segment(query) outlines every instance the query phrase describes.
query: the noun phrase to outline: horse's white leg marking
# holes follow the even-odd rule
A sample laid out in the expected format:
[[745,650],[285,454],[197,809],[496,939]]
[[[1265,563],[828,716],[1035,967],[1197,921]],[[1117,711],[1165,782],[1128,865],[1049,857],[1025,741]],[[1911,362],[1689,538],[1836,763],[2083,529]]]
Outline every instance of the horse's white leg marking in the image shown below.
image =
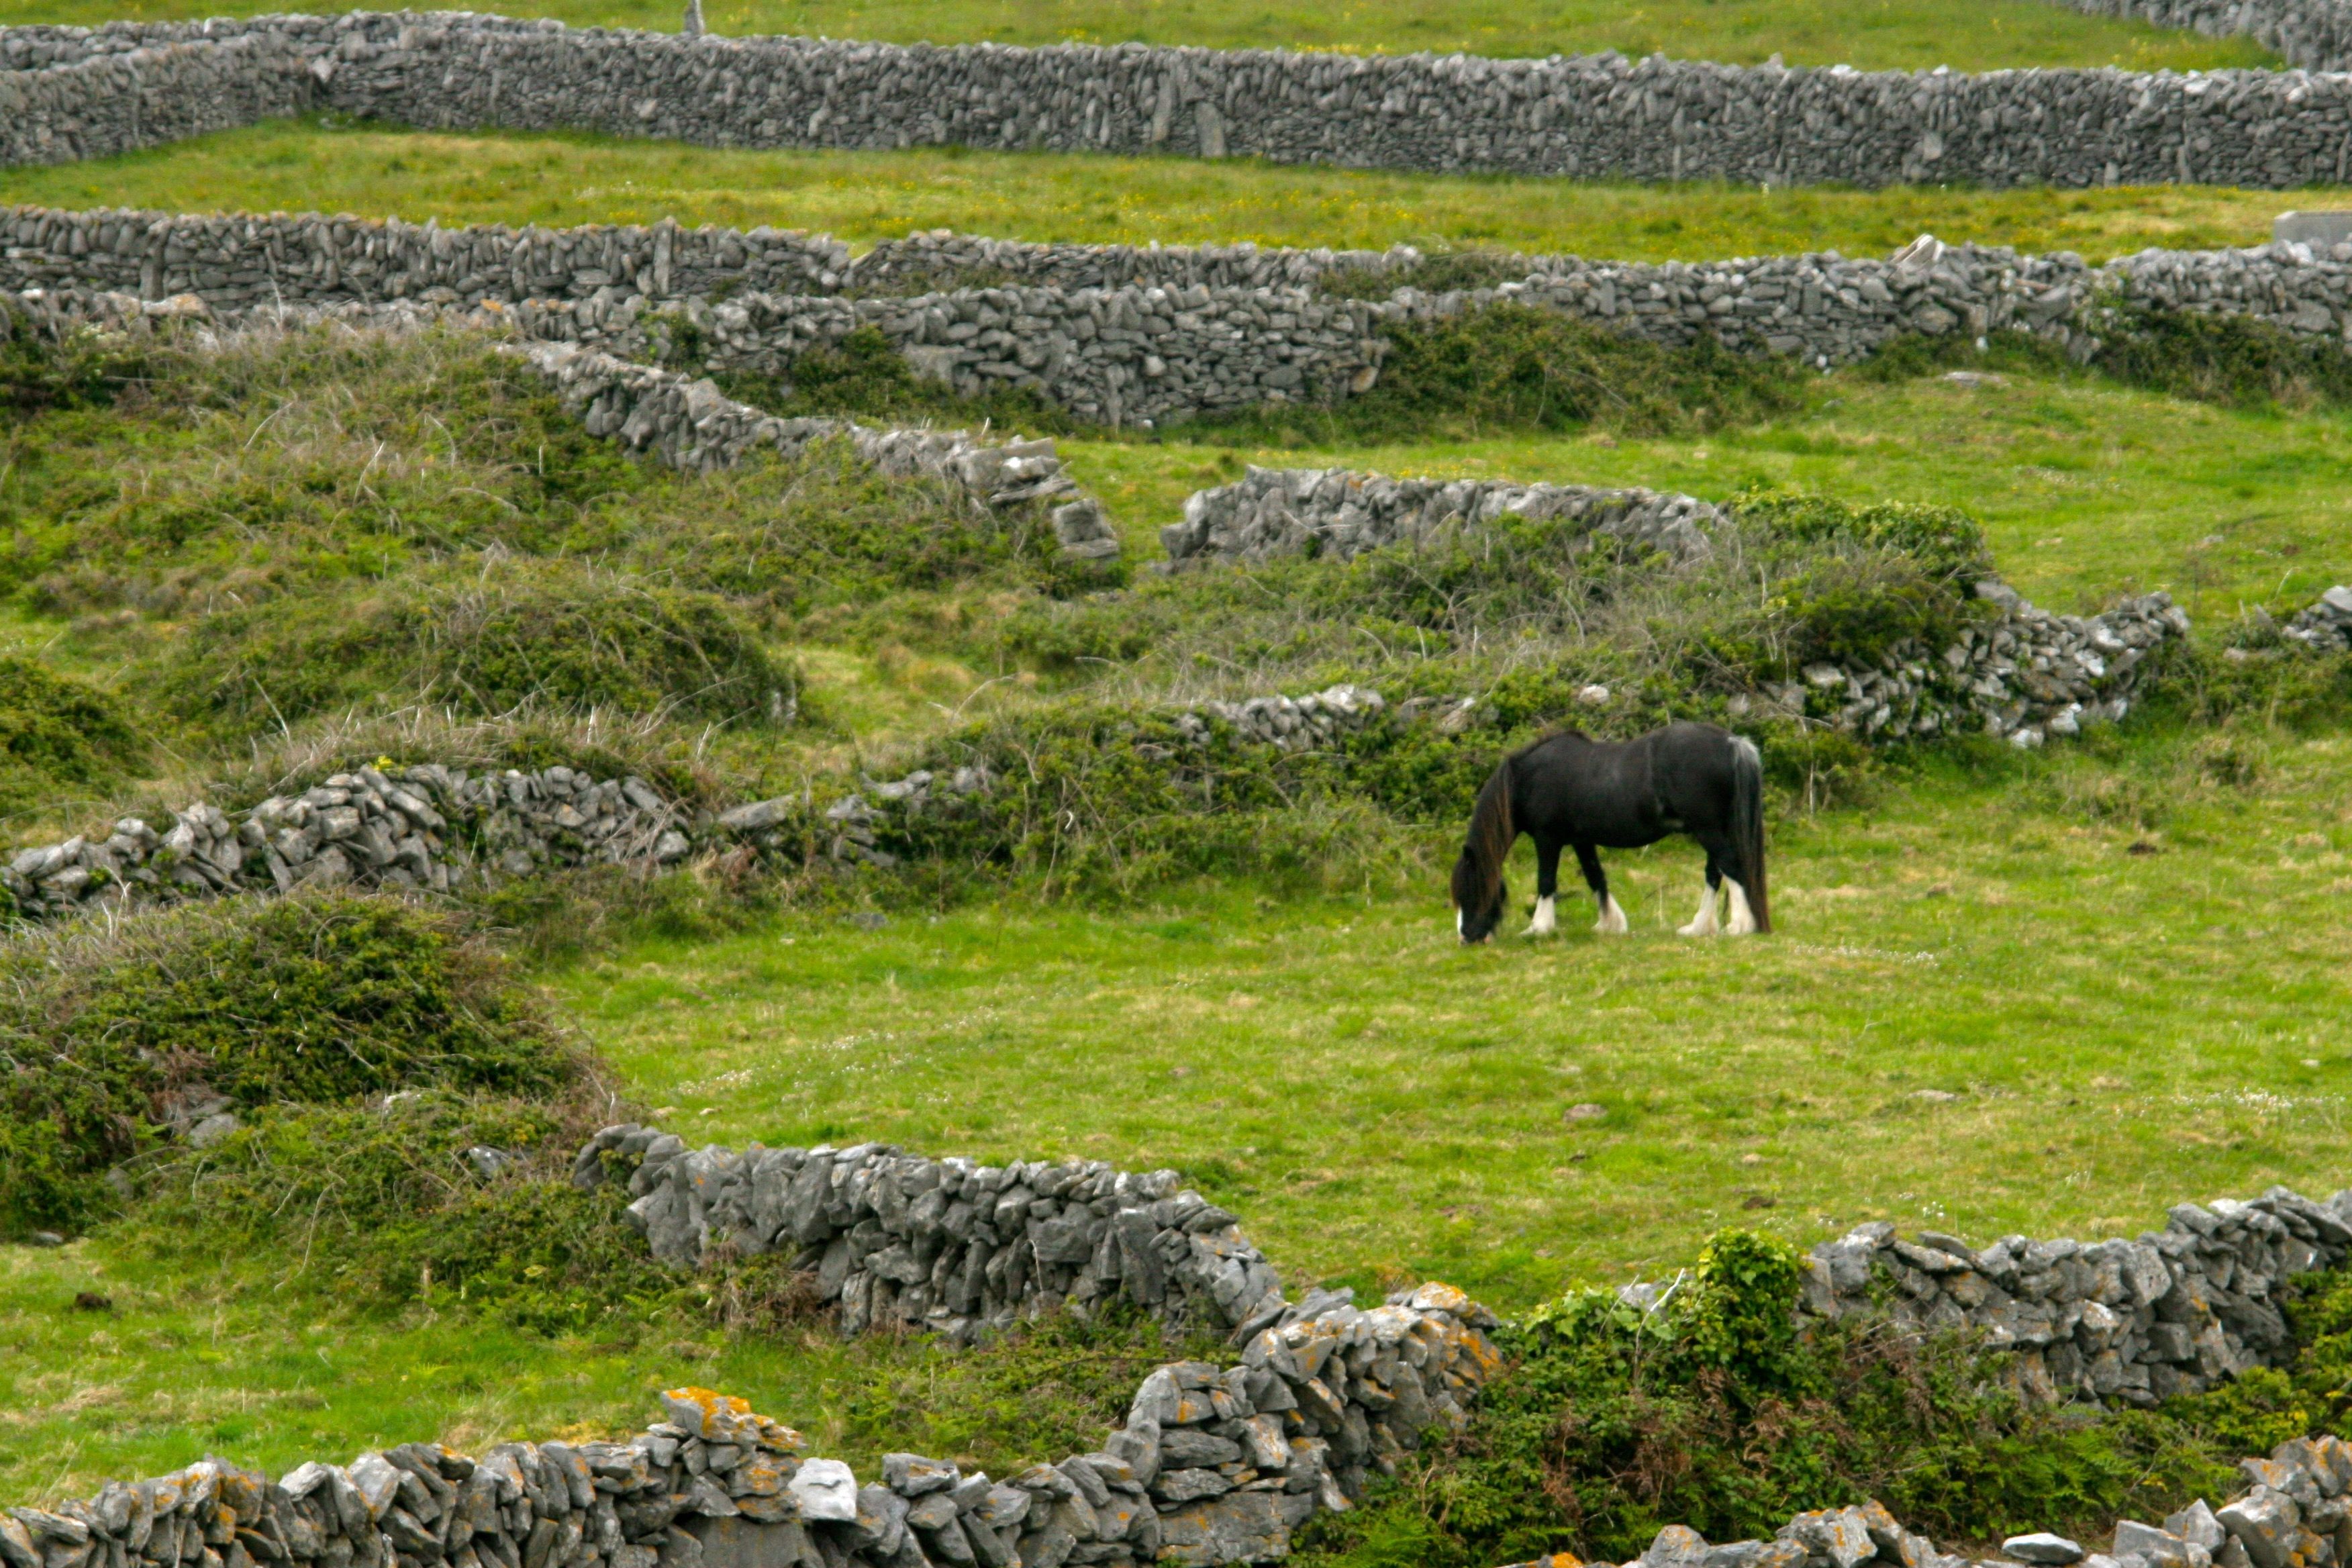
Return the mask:
[[1753,934],[1757,929],[1756,921],[1741,884],[1727,877],[1724,883],[1729,897],[1729,918],[1725,929],[1727,934],[1735,935]]
[[1538,898],[1530,924],[1523,934],[1529,936],[1540,936],[1552,934],[1556,928],[1555,899],[1547,896]]
[[1623,910],[1610,895],[1603,894],[1601,910],[1594,929],[1601,934],[1626,934],[1629,931],[1629,923]]
[[1701,900],[1696,915],[1691,922],[1679,929],[1679,934],[1685,936],[1711,936],[1718,933],[1716,889],[1703,881]]
[[1465,911],[1457,907],[1456,915],[1456,928],[1457,937],[1463,935]]

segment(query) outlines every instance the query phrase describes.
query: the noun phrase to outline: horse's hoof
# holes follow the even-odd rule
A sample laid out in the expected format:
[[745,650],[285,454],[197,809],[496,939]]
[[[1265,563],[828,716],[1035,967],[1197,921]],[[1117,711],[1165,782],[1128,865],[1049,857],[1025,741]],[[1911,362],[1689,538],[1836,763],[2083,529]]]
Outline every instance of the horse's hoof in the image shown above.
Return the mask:
[[1719,933],[1715,928],[1694,922],[1678,928],[1677,934],[1688,938],[1696,938],[1712,936]]

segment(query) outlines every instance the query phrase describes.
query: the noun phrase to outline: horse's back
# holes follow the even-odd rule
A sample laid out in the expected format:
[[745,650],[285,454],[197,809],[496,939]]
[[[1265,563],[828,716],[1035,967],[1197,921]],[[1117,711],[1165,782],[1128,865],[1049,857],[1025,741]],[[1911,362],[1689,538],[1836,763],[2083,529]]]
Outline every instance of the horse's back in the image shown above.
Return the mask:
[[1727,816],[1732,775],[1732,737],[1718,726],[1693,721],[1677,721],[1625,742],[1599,742],[1571,731],[1550,737],[1528,752],[1521,779],[1520,819],[1532,828],[1554,831],[1570,840],[1612,847],[1639,847],[1672,832],[1718,827]]

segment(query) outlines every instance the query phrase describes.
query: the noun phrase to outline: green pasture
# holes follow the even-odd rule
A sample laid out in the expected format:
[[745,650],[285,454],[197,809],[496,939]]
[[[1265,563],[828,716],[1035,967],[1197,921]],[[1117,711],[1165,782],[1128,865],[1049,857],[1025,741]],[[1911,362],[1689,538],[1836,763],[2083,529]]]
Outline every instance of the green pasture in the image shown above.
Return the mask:
[[[1295,1279],[1345,1280],[1366,1291],[1444,1277],[1505,1308],[1525,1308],[1572,1283],[1652,1276],[1688,1262],[1712,1228],[1748,1220],[1807,1244],[1874,1217],[1990,1236],[2137,1234],[2175,1202],[2288,1183],[2324,1194],[2352,1179],[2342,1148],[2352,1060],[2344,1051],[2348,747],[2333,736],[2260,747],[2250,784],[2196,745],[2116,745],[2109,754],[1933,768],[1864,808],[1775,823],[1772,937],[1749,942],[1681,941],[1700,877],[1686,846],[1605,857],[1635,934],[1598,938],[1580,884],[1563,899],[1562,937],[1461,949],[1444,897],[1444,841],[1406,887],[1296,900],[1237,890],[1171,895],[1138,910],[1021,908],[901,914],[872,934],[840,921],[793,921],[717,943],[640,942],[555,983],[627,1078],[694,1142],[803,1143],[875,1139],[990,1159],[1069,1155],[1182,1170],[1237,1213]],[[1513,870],[1518,908],[1533,898],[1530,855]]]
[[1191,490],[1237,478],[1241,466],[1344,467],[1383,472],[1644,486],[1723,499],[1751,484],[1788,485],[1857,501],[1885,498],[1959,505],[1985,522],[2001,571],[2026,594],[2054,609],[2087,613],[2121,592],[2170,591],[2200,620],[2233,618],[2248,605],[2291,611],[2352,573],[2352,463],[2344,442],[2352,426],[2338,412],[2242,412],[2162,397],[2089,376],[2059,379],[1999,370],[1973,385],[1936,376],[1883,384],[1850,372],[1821,379],[1806,413],[1780,422],[1692,437],[1545,437],[1514,432],[1371,448],[1329,445],[1216,447],[1193,443],[1066,440],[1061,445],[1079,478],[1109,502],[1135,552],[1157,554],[1156,525],[1177,519]]
[[[1807,1244],[1870,1218],[1990,1236],[2137,1234],[2179,1200],[2252,1194],[2276,1181],[2322,1194],[2341,1184],[2352,1057],[2343,1043],[2352,885],[2352,743],[2246,729],[2167,729],[2030,758],[1996,751],[1895,777],[1864,805],[1774,822],[1773,936],[1747,942],[1679,940],[1698,877],[1685,847],[1609,858],[1634,934],[1601,940],[1572,892],[1559,937],[1461,950],[1448,930],[1436,837],[1412,875],[1366,889],[1179,888],[1124,908],[1036,901],[892,913],[877,931],[837,918],[782,917],[725,940],[643,939],[543,977],[644,1105],[694,1142],[889,1141],[987,1159],[1066,1155],[1178,1169],[1239,1214],[1294,1283],[1348,1282],[1368,1291],[1436,1275],[1513,1310],[1567,1286],[1655,1276],[1689,1263],[1708,1231],[1739,1223]],[[864,1464],[882,1447],[979,1455],[996,1467],[1087,1429],[1148,1345],[955,1352],[668,1317],[563,1339],[525,1334],[440,1299],[387,1317],[339,1305],[283,1258],[171,1270],[104,1237],[58,1251],[0,1247],[0,1487],[22,1501],[83,1494],[107,1475],[155,1473],[210,1451],[271,1467],[425,1436],[474,1447],[511,1435],[603,1434],[643,1422],[654,1389],[688,1380],[737,1391]],[[1521,908],[1532,889],[1524,850],[1512,876]]]
[[453,135],[312,118],[268,123],[87,163],[0,170],[0,202],[76,207],[119,205],[190,212],[317,211],[455,224],[707,223],[830,231],[857,248],[931,227],[1039,241],[1133,244],[1254,243],[1283,247],[1489,248],[1645,260],[1694,260],[1834,248],[1854,256],[1882,254],[1920,235],[2039,252],[2074,250],[2095,262],[2150,247],[2199,248],[2265,243],[2278,212],[2346,205],[2352,195],[2322,188],[2291,193],[2172,185],[2076,191],[1914,187],[1878,190],[1588,184],[1535,177],[1439,175],[1196,160],[924,149],[898,152],[741,152],[570,133]]
[[510,1436],[625,1436],[658,1417],[657,1392],[684,1384],[719,1385],[791,1422],[821,1451],[873,1470],[880,1453],[910,1445],[981,1457],[1000,1474],[1092,1442],[1124,1408],[1137,1381],[1169,1352],[1156,1334],[1063,1328],[977,1357],[919,1342],[845,1343],[812,1325],[752,1333],[664,1315],[557,1339],[486,1321],[449,1297],[394,1318],[350,1315],[312,1286],[296,1284],[282,1258],[257,1265],[225,1259],[217,1270],[160,1268],[125,1248],[82,1241],[62,1250],[0,1246],[0,1492],[16,1503],[87,1495],[109,1478],[160,1474],[213,1452],[279,1474],[301,1462],[434,1436],[472,1453]]
[[[1899,5],[1891,0],[1560,0],[1533,7],[1490,0],[1362,0],[1342,5],[1253,4],[1246,0],[719,0],[704,8],[710,27],[728,34],[782,33],[944,44],[980,41],[1042,45],[1068,41],[1403,53],[1423,51],[1525,58],[1609,50],[1758,64],[1777,52],[1791,64],[1980,70],[2040,66],[2192,69],[2276,64],[2259,45],[2084,16],[2039,0],[1917,0]],[[93,24],[116,18],[157,19],[261,13],[281,8],[268,0],[14,0],[0,8],[0,23]],[[655,0],[525,0],[508,14],[552,16],[572,24],[676,29],[682,7]]]

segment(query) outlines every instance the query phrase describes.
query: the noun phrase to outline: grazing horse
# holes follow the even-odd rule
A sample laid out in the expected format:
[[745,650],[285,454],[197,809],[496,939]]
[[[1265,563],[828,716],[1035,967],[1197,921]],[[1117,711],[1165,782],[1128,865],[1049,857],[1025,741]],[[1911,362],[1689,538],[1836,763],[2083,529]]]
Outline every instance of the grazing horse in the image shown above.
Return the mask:
[[[1532,836],[1538,850],[1538,899],[1528,936],[1552,932],[1561,847],[1571,845],[1599,906],[1598,931],[1621,934],[1628,931],[1626,916],[1611,897],[1597,849],[1643,847],[1676,832],[1689,834],[1706,852],[1704,891],[1696,917],[1680,931],[1687,936],[1769,931],[1759,755],[1752,742],[1712,725],[1678,721],[1624,743],[1598,742],[1572,731],[1551,735],[1504,759],[1483,786],[1451,882],[1459,933],[1465,944],[1485,941],[1501,921],[1507,895],[1503,863],[1520,833]],[[1729,921],[1717,927],[1717,889],[1728,884]]]

